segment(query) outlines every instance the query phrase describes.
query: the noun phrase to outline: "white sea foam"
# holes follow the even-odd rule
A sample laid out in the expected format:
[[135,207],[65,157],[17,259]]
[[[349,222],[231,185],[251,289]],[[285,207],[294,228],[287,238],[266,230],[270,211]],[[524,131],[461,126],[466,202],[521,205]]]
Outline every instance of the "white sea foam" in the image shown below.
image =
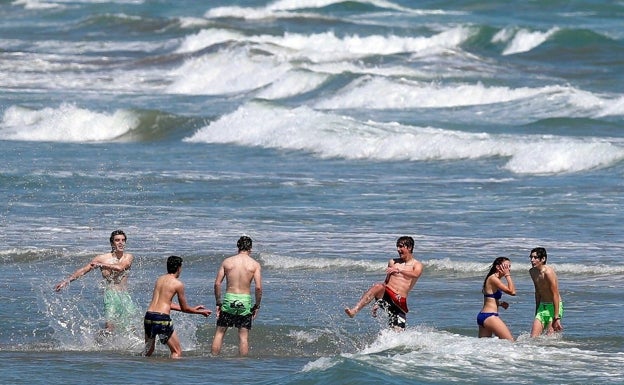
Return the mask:
[[[457,27],[429,37],[375,36],[338,36],[331,32],[306,35],[286,32],[283,36],[262,35],[248,36],[222,29],[206,30],[186,37],[176,51],[182,53],[199,51],[204,48],[226,42],[236,42],[241,44],[187,59],[185,63],[164,77],[174,79],[165,91],[172,93],[214,95],[219,95],[253,91],[267,87],[258,96],[262,98],[273,99],[295,95],[313,90],[326,79],[326,73],[337,73],[338,69],[363,73],[403,76],[415,76],[417,71],[407,68],[372,68],[368,70],[349,62],[370,55],[390,55],[400,53],[410,53],[416,55],[427,55],[458,46],[473,33],[467,28]],[[370,98],[363,89],[364,94],[351,96],[345,91],[346,105],[358,98]],[[374,99],[383,99],[376,92]]]
[[216,54],[207,55],[187,60],[184,65],[172,73],[176,80],[166,90],[171,93],[217,95],[234,93],[254,90],[265,86],[277,81],[291,69],[291,65],[279,61],[269,56],[250,56],[246,48],[240,48],[233,51],[220,52]]
[[324,158],[334,157],[388,161],[408,160],[412,161],[435,160],[452,160],[502,157],[508,159],[503,166],[514,173],[533,174],[542,174],[574,172],[609,166],[624,159],[624,149],[620,143],[597,138],[577,138],[552,136],[473,133],[424,127],[409,126],[393,123],[365,122],[342,116],[324,113],[305,107],[289,109],[253,103],[241,107],[236,111],[217,120],[199,130],[184,141],[212,143],[234,143],[242,145],[308,151]]
[[46,9],[59,8],[64,7],[56,2],[49,1],[29,0],[17,0],[12,2],[12,5],[16,5],[21,6],[28,10],[37,10]]
[[459,26],[451,28],[431,36],[425,36],[409,37],[393,35],[376,35],[362,36],[354,34],[343,36],[337,36],[333,31],[311,34],[287,33],[280,35],[259,35],[247,36],[221,29],[203,31],[185,38],[178,50],[182,52],[195,51],[211,45],[227,41],[245,42],[249,44],[254,44],[259,48],[274,54],[283,60],[306,59],[316,62],[326,62],[339,60],[352,59],[373,55],[388,55],[400,53],[412,53],[427,52],[457,47],[475,32],[472,28]]
[[9,107],[4,113],[0,126],[0,138],[7,140],[44,141],[71,142],[88,142],[113,140],[134,129],[138,124],[139,120],[137,116],[130,111],[118,110],[112,113],[95,112],[69,104],[63,104],[57,108],[48,107],[40,110],[34,110],[16,106]]
[[[387,265],[387,259],[370,260],[343,258],[328,258],[316,257],[298,258],[267,253],[262,253],[261,258],[263,265],[269,268],[280,270],[310,270],[359,269],[366,271],[383,273]],[[467,276],[484,276],[491,266],[491,262],[467,262],[461,258],[443,258],[439,259],[425,259],[421,261],[429,274],[437,275],[437,273],[449,274],[449,272]],[[610,276],[619,275],[624,275],[624,266],[597,264],[591,265],[571,263],[550,263],[556,271],[567,275],[600,276],[606,275]],[[530,265],[526,261],[526,265],[518,268],[529,269]],[[512,257],[512,264],[515,259]]]
[[304,71],[289,71],[280,78],[272,83],[264,89],[257,93],[257,97],[271,100],[293,96],[305,93],[313,90],[320,86],[323,82],[327,80],[328,76],[322,74]]
[[[325,109],[358,108],[381,109],[428,108],[456,107],[500,103],[521,99],[534,97],[538,95],[560,92],[562,88],[557,86],[545,87],[541,89],[525,87],[514,89],[506,87],[487,87],[482,84],[442,85],[408,80],[377,77],[370,77],[357,79],[331,97],[317,102],[314,107]],[[381,93],[384,97],[378,97]]]
[[[535,357],[550,357],[541,363],[543,370],[538,374],[542,379],[551,375],[553,381],[558,377],[558,368],[564,367],[571,372],[577,371],[578,378],[609,378],[615,375],[621,375],[624,362],[624,355],[618,354],[614,355],[578,348],[564,341],[550,338],[548,344],[528,338],[519,338],[516,343],[504,340],[459,335],[424,326],[407,327],[404,332],[398,333],[388,330],[382,331],[376,340],[368,346],[355,354],[344,354],[340,359],[347,359],[375,367],[398,376],[418,375],[421,381],[437,381],[438,372],[443,371],[447,379],[459,382],[467,376],[475,375],[487,383],[488,378],[499,380],[503,374],[507,382],[526,381],[532,376],[527,371]],[[589,374],[585,370],[597,361],[601,363],[599,371]],[[323,366],[319,361],[318,368],[331,367],[326,362]]]
[[359,268],[370,271],[383,271],[387,264],[387,260],[379,261],[356,260],[341,258],[331,259],[333,258],[309,257],[305,259],[278,255],[263,253],[261,257],[263,264],[268,267],[279,269],[297,270],[300,269],[317,269],[319,270],[337,268]]
[[554,27],[545,32],[535,31],[531,31],[524,29],[507,28],[500,31],[492,38],[492,43],[508,43],[502,54],[507,55],[515,54],[529,51],[537,47],[546,41],[560,29],[556,27]]

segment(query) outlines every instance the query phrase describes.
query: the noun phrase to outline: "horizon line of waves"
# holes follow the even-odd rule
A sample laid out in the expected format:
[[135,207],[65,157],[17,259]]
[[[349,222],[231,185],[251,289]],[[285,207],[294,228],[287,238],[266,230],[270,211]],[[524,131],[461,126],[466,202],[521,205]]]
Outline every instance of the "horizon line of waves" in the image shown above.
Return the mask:
[[[236,111],[222,116],[183,140],[192,143],[229,143],[245,146],[283,149],[309,152],[323,158],[342,158],[351,160],[396,161],[428,161],[491,158],[507,158],[504,168],[514,173],[543,175],[584,171],[611,166],[624,160],[624,148],[621,142],[614,138],[578,138],[549,135],[524,135],[473,133],[426,127],[408,126],[396,123],[363,122],[349,117],[316,111],[308,107],[299,107],[291,109],[265,105],[258,102],[240,106]],[[253,127],[249,127],[249,121],[257,122]]]
[[[479,338],[460,335],[421,325],[408,328],[400,333],[384,329],[373,342],[356,353],[345,353],[335,357],[323,357],[309,363],[302,369],[302,372],[339,370],[344,363],[355,362],[368,368],[372,367],[397,376],[415,378],[439,382],[441,376],[448,382],[463,381],[473,378],[482,382],[487,380],[500,381],[501,368],[505,368],[506,380],[511,382],[526,381],[528,376],[537,382],[550,381],[561,381],[561,369],[566,370],[566,376],[594,381],[599,378],[606,383],[616,383],[623,373],[624,355],[588,350],[567,341],[549,337],[547,345],[540,339],[532,339],[527,335],[520,335],[516,343],[494,338]],[[549,360],[540,362],[536,367],[534,361],[536,356],[548,356]],[[488,362],[485,368],[482,362]]]
[[[252,7],[226,6],[213,8],[207,11],[204,15],[205,18],[231,18],[254,19],[279,18],[297,17],[328,18],[329,16],[317,13],[311,13],[310,10],[325,8],[346,3],[346,0],[279,0],[270,3],[263,7]],[[423,15],[434,15],[457,14],[459,12],[439,9],[427,10],[429,9],[416,9],[402,6],[391,1],[379,0],[356,0],[348,3],[374,7],[383,10],[395,11],[406,14]]]
[[[383,272],[387,266],[387,260],[362,260],[346,258],[335,258],[313,257],[305,259],[267,253],[262,253],[259,257],[265,267],[277,270],[330,270],[339,269],[352,270],[356,269],[371,272]],[[468,276],[479,276],[487,274],[492,262],[465,262],[460,260],[448,258],[432,259],[421,259],[426,271],[434,275],[451,273]],[[605,276],[624,275],[624,266],[597,264],[590,265],[578,263],[556,263],[550,264],[558,273],[567,275],[596,276]],[[527,269],[531,266],[527,262]]]
[[175,52],[180,53],[198,52],[206,48],[232,42],[250,44],[258,50],[270,53],[285,60],[308,60],[312,62],[330,62],[342,59],[355,59],[375,55],[390,55],[402,53],[434,52],[455,48],[478,32],[474,27],[466,26],[455,26],[428,36],[375,35],[363,36],[356,34],[338,35],[333,31],[308,34],[285,32],[281,35],[248,35],[221,28],[202,30],[195,34],[185,37]]

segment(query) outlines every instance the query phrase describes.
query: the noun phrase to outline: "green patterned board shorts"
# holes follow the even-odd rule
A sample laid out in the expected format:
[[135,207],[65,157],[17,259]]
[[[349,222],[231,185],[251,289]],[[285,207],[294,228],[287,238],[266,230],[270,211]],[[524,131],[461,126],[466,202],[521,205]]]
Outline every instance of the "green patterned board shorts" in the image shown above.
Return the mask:
[[104,307],[106,320],[117,324],[129,326],[131,324],[137,313],[137,309],[128,292],[111,289],[106,289],[104,295]]

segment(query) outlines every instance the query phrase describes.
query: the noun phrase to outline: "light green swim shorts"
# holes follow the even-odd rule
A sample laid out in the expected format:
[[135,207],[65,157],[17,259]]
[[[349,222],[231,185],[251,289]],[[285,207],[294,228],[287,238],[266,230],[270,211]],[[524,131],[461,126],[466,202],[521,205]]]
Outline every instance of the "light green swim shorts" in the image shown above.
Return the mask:
[[123,324],[130,323],[136,312],[136,307],[128,293],[129,292],[110,289],[106,289],[104,293],[104,307],[106,320]]
[[[544,327],[553,321],[554,315],[554,304],[550,302],[543,302],[539,304],[539,306],[535,318],[541,322]],[[563,313],[563,305],[561,301],[559,304],[559,312],[558,317],[562,319]]]
[[251,295],[247,294],[240,294],[226,293],[222,304],[221,311],[231,314],[236,315],[244,316],[248,315],[252,313],[251,308],[252,308],[251,301]]

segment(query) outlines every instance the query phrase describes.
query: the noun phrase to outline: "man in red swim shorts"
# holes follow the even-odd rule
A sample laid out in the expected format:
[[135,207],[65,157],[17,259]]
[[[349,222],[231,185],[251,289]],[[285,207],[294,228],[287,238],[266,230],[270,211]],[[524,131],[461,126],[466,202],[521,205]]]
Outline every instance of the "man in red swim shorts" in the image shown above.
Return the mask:
[[406,236],[402,236],[397,240],[396,245],[399,258],[391,259],[388,263],[386,270],[386,278],[384,282],[377,283],[367,290],[358,302],[353,308],[345,308],[345,313],[352,318],[364,307],[374,299],[378,300],[373,310],[374,317],[378,306],[387,311],[389,326],[397,330],[401,330],[405,328],[406,324],[406,313],[408,312],[407,299],[408,294],[414,286],[422,273],[423,267],[422,263],[416,260],[413,255],[414,241],[412,237]]

